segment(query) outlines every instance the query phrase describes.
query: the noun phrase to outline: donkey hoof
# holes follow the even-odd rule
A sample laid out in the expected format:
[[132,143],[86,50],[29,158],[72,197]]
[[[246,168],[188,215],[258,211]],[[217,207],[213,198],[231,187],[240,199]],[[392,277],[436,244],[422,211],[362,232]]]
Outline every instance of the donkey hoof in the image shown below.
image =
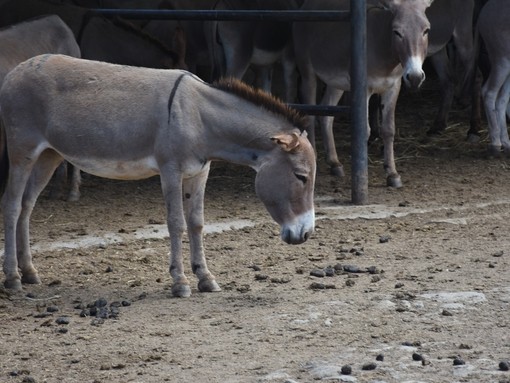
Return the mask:
[[191,296],[191,289],[189,285],[181,284],[174,284],[171,289],[172,294],[174,297],[185,298],[186,298]]
[[202,292],[218,292],[222,290],[214,279],[207,279],[205,280],[199,281],[198,286],[199,291]]
[[23,290],[22,289],[22,284],[20,279],[18,278],[14,278],[16,279],[5,280],[4,283],[4,287],[7,289],[19,291]]
[[389,187],[398,188],[402,188],[403,186],[400,176],[397,174],[392,174],[387,176],[387,186]]
[[501,146],[491,145],[489,145],[488,148],[488,157],[491,158],[501,158],[502,154],[502,151]]
[[68,198],[67,196],[67,201],[70,202],[75,202],[79,201],[81,196],[80,193],[69,193]]
[[37,273],[32,273],[28,274],[23,274],[21,280],[22,283],[25,284],[41,284],[41,281]]
[[467,139],[466,139],[468,143],[473,144],[478,143],[480,140],[480,135],[478,134],[469,133],[467,136]]
[[344,170],[342,165],[337,165],[339,166],[332,166],[330,169],[331,176],[332,175],[340,178],[344,178],[345,176]]

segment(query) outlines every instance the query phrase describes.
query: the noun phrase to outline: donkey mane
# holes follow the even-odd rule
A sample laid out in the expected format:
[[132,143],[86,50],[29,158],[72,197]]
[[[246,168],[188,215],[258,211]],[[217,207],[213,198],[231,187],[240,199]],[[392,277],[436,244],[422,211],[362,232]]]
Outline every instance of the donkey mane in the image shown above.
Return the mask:
[[304,131],[306,127],[305,117],[295,109],[291,108],[282,101],[274,96],[262,90],[253,87],[236,78],[230,77],[228,78],[222,78],[214,82],[212,86],[217,89],[229,92],[266,109],[271,112],[282,116],[299,129],[299,130]]

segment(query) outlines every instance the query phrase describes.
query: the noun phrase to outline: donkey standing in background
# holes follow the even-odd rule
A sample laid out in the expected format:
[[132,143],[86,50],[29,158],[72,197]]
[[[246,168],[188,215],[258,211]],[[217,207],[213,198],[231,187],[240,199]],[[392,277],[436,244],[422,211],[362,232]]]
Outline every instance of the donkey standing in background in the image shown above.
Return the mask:
[[[4,28],[0,30],[0,86],[8,72],[20,63],[34,56],[45,53],[58,53],[76,57],[80,57],[80,50],[72,32],[66,24],[56,14],[33,19]],[[57,170],[56,183],[51,191],[52,196],[56,196],[64,190],[67,179],[67,168],[65,162]],[[81,180],[79,169],[74,168],[67,200],[76,201],[80,196],[79,188]],[[0,178],[7,178],[6,169],[0,169]],[[0,158],[7,156],[7,151],[2,152],[0,148]]]
[[[402,187],[401,179],[396,169],[393,148],[395,132],[395,110],[402,79],[407,87],[417,90],[425,79],[422,65],[427,53],[430,24],[425,14],[426,9],[430,6],[433,0],[380,0],[375,2],[377,6],[369,6],[367,16],[367,106],[371,94],[380,94],[383,103],[381,134],[384,145],[384,167],[387,174],[387,186]],[[338,23],[300,22],[294,24],[293,32],[296,60],[301,78],[301,102],[308,104],[316,104],[317,76],[326,84],[326,89],[321,105],[336,105],[344,91],[350,91],[350,23]],[[329,116],[321,118],[322,136],[326,151],[327,161],[333,173],[339,176],[343,175],[343,169],[338,159],[332,129],[333,117]],[[306,0],[301,10],[349,10],[350,0]],[[308,130],[311,141],[315,144],[314,133],[315,118],[310,117]]]
[[24,62],[9,73],[0,92],[0,107],[3,112],[10,164],[8,182],[2,200],[5,231],[5,287],[20,290],[23,283],[39,283],[40,279],[32,261],[29,236],[29,219],[37,198],[56,168],[63,159],[96,176],[125,180],[146,178],[159,174],[166,207],[171,251],[170,270],[173,280],[172,292],[174,296],[185,297],[191,294],[190,283],[184,274],[182,244],[184,229],[188,230],[192,270],[198,278],[199,291],[209,292],[221,290],[206,265],[202,240],[204,196],[211,160],[222,160],[252,167],[257,173],[255,181],[256,192],[275,221],[281,225],[281,239],[290,244],[298,244],[307,240],[314,230],[314,213],[315,153],[306,135],[303,118],[296,112],[266,93],[252,89],[239,81],[231,79],[212,86],[186,71],[139,68],[78,59],[60,55],[42,55]]
[[[212,80],[211,75],[209,52],[208,44],[205,33],[205,26],[207,22],[204,20],[149,20],[143,26],[143,30],[147,32],[168,44],[170,40],[175,41],[174,34],[177,29],[181,28],[186,38],[186,49],[185,60],[188,70],[207,80]],[[191,2],[187,0],[163,0],[158,6],[159,9],[177,10],[184,10],[188,9],[195,10],[210,10],[218,0],[194,0]]]
[[[217,77],[224,75],[241,79],[252,64],[256,75],[255,85],[267,92],[271,92],[272,70],[274,64],[281,62],[283,69],[285,92],[284,99],[288,102],[294,102],[295,86],[294,76],[295,68],[294,53],[292,37],[292,22],[258,21],[216,21],[207,23],[208,27],[210,52],[214,70]],[[214,10],[299,10],[298,0],[218,0]]]

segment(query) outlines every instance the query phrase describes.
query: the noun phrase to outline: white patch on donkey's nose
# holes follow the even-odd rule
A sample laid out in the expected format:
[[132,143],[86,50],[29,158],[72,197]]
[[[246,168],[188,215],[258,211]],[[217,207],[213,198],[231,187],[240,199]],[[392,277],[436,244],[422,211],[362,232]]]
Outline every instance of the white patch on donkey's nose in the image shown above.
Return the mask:
[[425,74],[422,68],[423,62],[423,58],[418,56],[412,56],[406,63],[404,68],[403,79],[407,87],[414,89],[418,89],[422,84],[425,79]]
[[281,239],[285,242],[289,244],[300,244],[306,241],[314,231],[314,227],[315,217],[314,209],[312,209],[305,213],[298,216],[294,219],[292,223],[287,223],[282,225],[281,235]]

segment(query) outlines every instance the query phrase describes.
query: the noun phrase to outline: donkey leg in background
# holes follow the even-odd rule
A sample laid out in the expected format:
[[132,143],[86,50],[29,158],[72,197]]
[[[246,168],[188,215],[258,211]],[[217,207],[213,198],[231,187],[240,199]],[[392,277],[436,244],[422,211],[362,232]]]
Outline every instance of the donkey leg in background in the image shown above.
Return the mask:
[[384,168],[387,178],[387,186],[398,188],[402,187],[401,178],[397,171],[395,163],[394,152],[395,122],[395,113],[396,105],[400,91],[401,81],[399,80],[388,90],[381,94],[382,112],[381,139],[382,138],[384,146]]
[[455,84],[447,54],[446,48],[443,48],[435,54],[429,57],[434,68],[439,78],[440,86],[441,101],[437,115],[431,127],[427,132],[428,135],[439,134],[445,130],[447,126],[447,119],[453,102],[455,91]]
[[[64,161],[56,168],[53,181],[50,186],[49,199],[66,199],[71,202],[75,202],[79,200],[81,195],[80,191],[81,179],[81,173],[79,169]],[[72,166],[72,172],[70,182],[69,180],[69,174],[68,170]],[[69,181],[70,185],[67,195],[66,192]]]
[[[320,116],[319,121],[321,128],[321,133],[326,156],[326,161],[330,168],[331,174],[340,177],[344,177],[344,172],[343,167],[338,158],[333,131],[334,116]],[[344,92],[343,90],[328,85],[320,105],[337,105]]]

